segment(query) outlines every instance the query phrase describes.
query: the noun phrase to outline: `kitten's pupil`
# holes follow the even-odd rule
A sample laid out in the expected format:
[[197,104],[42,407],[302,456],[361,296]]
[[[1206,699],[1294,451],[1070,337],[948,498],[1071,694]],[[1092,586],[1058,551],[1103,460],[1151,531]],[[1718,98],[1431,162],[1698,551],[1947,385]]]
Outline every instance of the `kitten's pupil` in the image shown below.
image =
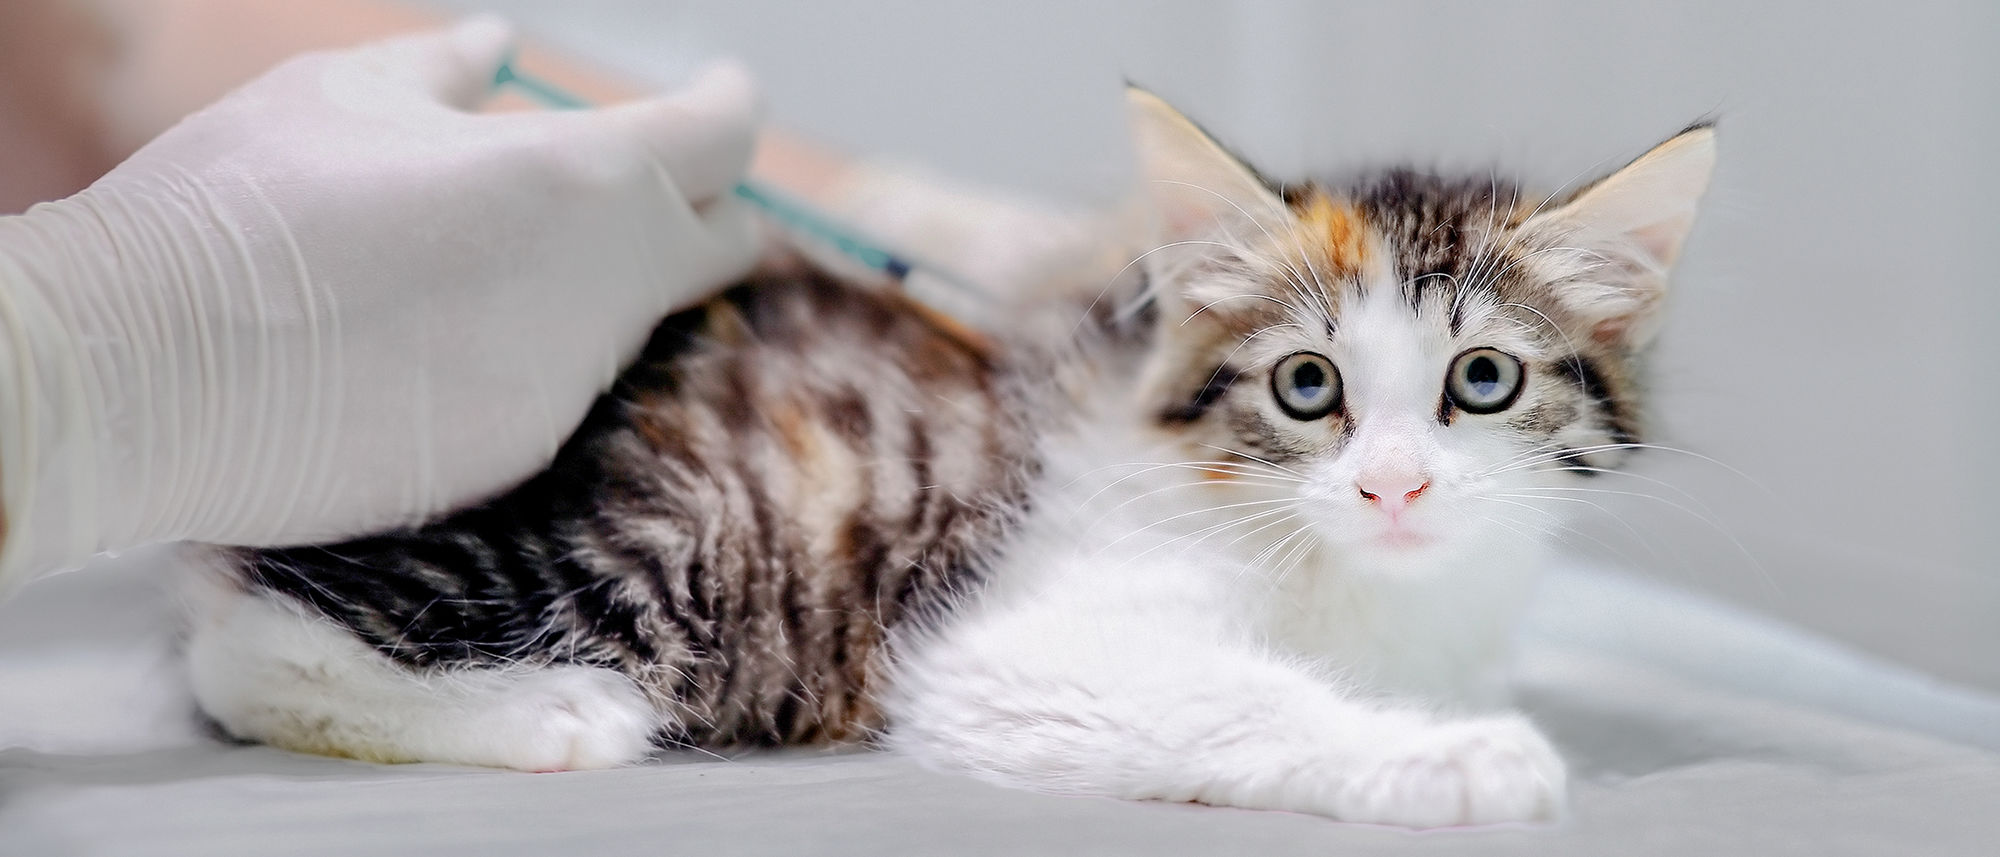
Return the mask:
[[1482,356],[1471,360],[1466,370],[1466,379],[1483,395],[1490,395],[1500,381],[1500,370],[1493,360],[1487,357]]
[[1316,364],[1308,362],[1300,365],[1293,373],[1293,384],[1296,391],[1304,398],[1310,400],[1317,399],[1323,390],[1327,380],[1324,370]]

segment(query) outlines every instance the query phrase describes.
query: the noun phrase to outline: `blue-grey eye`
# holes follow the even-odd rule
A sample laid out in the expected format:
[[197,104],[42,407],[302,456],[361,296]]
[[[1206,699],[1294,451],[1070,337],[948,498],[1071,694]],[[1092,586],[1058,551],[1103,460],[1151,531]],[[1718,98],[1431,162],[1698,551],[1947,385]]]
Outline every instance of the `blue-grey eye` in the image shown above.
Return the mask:
[[1467,351],[1456,358],[1447,377],[1446,392],[1454,405],[1467,412],[1477,414],[1495,413],[1511,406],[1521,393],[1525,373],[1524,367],[1518,359],[1490,347]]
[[1342,390],[1340,374],[1331,361],[1321,355],[1309,352],[1297,352],[1282,359],[1277,363],[1272,376],[1272,390],[1278,403],[1288,416],[1302,421],[1320,419],[1333,411],[1340,405]]

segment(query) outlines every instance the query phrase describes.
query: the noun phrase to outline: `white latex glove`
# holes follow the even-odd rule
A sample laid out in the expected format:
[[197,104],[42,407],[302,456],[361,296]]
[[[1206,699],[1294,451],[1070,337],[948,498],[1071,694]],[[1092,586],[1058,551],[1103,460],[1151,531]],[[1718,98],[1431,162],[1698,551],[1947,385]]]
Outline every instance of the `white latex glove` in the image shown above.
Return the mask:
[[257,546],[322,540],[407,524],[499,492],[540,469],[665,313],[691,305],[747,269],[755,252],[754,227],[731,193],[750,157],[756,95],[736,66],[716,67],[676,94],[607,110],[474,115],[512,41],[506,26],[479,18],[450,30],[294,59],[173,128],[81,194],[0,221],[0,483],[7,527],[0,590],[32,573],[70,567],[101,551],[178,538]]

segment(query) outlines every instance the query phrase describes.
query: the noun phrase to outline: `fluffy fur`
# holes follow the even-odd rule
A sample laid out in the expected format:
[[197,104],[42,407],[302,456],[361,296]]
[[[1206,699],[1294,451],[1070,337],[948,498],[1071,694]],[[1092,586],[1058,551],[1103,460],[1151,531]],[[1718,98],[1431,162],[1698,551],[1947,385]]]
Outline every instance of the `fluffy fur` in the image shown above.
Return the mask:
[[1639,437],[1638,360],[1713,161],[1712,131],[1695,127],[1578,194],[1528,197],[1499,182],[1389,170],[1349,184],[1274,188],[1157,99],[1135,91],[1131,105],[1157,227],[1138,285],[1033,300],[1023,312],[1063,323],[1006,325],[985,340],[898,298],[810,273],[767,277],[671,321],[546,473],[502,498],[421,528],[332,546],[220,554],[201,603],[190,653],[198,700],[232,734],[297,749],[383,760],[439,760],[540,770],[627,764],[661,744],[712,747],[852,740],[868,734],[931,764],[1030,789],[1314,812],[1347,820],[1427,826],[1548,818],[1562,806],[1565,769],[1551,744],[1505,703],[1496,667],[1572,484],[1616,463]]

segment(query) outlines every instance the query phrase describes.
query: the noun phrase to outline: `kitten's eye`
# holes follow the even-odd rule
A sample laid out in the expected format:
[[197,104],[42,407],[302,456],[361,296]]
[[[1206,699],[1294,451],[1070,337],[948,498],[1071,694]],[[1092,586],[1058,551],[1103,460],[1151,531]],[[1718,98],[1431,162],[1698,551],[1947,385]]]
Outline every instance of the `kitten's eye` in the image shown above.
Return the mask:
[[1326,357],[1309,352],[1299,352],[1281,359],[1275,367],[1272,378],[1273,393],[1281,408],[1292,418],[1304,421],[1324,417],[1340,405],[1342,390],[1341,379],[1337,368]]
[[1456,358],[1448,374],[1446,392],[1456,406],[1469,413],[1486,414],[1501,411],[1512,405],[1523,387],[1524,368],[1518,359],[1488,347],[1467,351]]

